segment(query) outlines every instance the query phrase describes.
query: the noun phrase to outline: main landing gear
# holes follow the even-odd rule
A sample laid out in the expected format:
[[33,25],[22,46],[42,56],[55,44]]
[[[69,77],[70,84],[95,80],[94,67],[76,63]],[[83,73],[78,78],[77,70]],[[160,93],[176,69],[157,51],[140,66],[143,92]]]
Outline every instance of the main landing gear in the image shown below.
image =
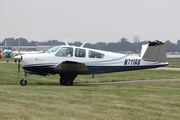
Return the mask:
[[24,77],[20,82],[21,85],[24,86],[27,84],[26,78],[27,74],[25,72]]
[[64,78],[60,78],[60,84],[63,85],[67,85],[68,86],[73,85],[73,81],[66,81],[66,79]]
[[[64,72],[60,74],[60,78],[61,76],[60,80],[59,80],[61,85],[65,85],[69,86],[73,85],[73,82],[76,77],[78,74],[76,73],[66,72]],[[21,85],[24,86],[27,84],[26,77],[27,77],[27,73],[24,73],[24,77],[20,82]]]
[[61,85],[65,85],[69,86],[73,85],[73,82],[74,80],[78,74],[74,72],[69,72],[65,71],[67,72],[62,72],[60,75],[60,83]]

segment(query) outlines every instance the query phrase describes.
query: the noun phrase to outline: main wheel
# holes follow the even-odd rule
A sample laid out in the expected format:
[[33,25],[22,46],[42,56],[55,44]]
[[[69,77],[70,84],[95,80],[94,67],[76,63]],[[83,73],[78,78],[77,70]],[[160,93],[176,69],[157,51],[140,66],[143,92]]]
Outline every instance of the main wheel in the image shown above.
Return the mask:
[[69,85],[73,85],[73,81],[66,81],[66,85],[71,86]]
[[60,78],[60,84],[62,85],[66,85],[66,80],[64,78]]
[[20,83],[23,87],[24,86],[27,84],[27,81],[23,79],[20,81]]

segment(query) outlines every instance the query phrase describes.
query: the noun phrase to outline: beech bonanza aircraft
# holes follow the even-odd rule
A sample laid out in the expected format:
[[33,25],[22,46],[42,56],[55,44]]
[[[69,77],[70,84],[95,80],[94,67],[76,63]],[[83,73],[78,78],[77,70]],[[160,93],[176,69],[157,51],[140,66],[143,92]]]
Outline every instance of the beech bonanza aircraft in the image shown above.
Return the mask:
[[[13,58],[18,61],[22,63],[22,67],[24,70],[24,77],[20,82],[21,85],[24,86],[27,84],[26,78],[27,74],[32,74],[41,75],[45,76],[51,74],[59,74],[60,76],[60,83],[63,85],[73,85],[74,80],[78,74],[96,74],[126,71],[143,69],[154,68],[169,65],[166,61],[166,50],[167,46],[163,42],[157,41],[152,42],[148,41],[150,42],[142,46],[141,54],[141,58],[137,55],[128,55],[110,52],[92,49],[87,48],[83,48],[84,44],[82,46],[78,47],[74,46],[69,46],[66,42],[66,45],[58,46],[51,48],[45,53],[32,54],[28,54],[20,55]],[[18,65],[18,72],[19,74],[20,65]]]

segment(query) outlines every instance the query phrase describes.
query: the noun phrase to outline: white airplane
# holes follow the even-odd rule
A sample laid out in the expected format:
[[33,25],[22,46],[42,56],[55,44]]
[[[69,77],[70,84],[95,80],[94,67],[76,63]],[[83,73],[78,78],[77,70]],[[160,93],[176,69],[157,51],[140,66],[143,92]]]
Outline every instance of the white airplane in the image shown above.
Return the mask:
[[12,56],[12,47],[11,46],[7,46],[7,41],[5,41],[5,46],[2,46],[3,50],[2,54],[3,52],[3,57],[6,58],[7,58],[7,62],[9,62],[9,58],[13,57]]
[[[98,50],[86,48],[84,48],[84,43],[83,45],[79,47],[75,46],[69,46],[66,42],[66,45],[58,46],[49,49],[46,53],[32,54],[28,54],[20,55],[13,58],[16,60],[21,61],[22,67],[24,70],[24,77],[20,82],[21,85],[24,86],[27,84],[26,78],[27,74],[45,75],[44,76],[51,74],[59,74],[60,76],[60,83],[63,85],[73,85],[74,80],[78,74],[98,74],[115,72],[135,70],[153,68],[169,65],[166,61],[166,51],[167,45],[162,42],[158,41],[150,42],[149,40],[149,43],[142,46],[141,55],[141,57],[133,55],[128,55]],[[18,65],[18,72],[20,68],[20,65]]]

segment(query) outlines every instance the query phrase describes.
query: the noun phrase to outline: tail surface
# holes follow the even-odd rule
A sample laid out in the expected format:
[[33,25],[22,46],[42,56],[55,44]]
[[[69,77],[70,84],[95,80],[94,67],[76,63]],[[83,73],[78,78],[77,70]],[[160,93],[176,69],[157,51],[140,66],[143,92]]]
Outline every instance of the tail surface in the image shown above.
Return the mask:
[[167,45],[164,43],[160,41],[157,41],[157,40],[153,42],[149,41],[149,43],[142,46],[141,55],[142,60],[146,61],[159,62],[166,62],[166,53]]

